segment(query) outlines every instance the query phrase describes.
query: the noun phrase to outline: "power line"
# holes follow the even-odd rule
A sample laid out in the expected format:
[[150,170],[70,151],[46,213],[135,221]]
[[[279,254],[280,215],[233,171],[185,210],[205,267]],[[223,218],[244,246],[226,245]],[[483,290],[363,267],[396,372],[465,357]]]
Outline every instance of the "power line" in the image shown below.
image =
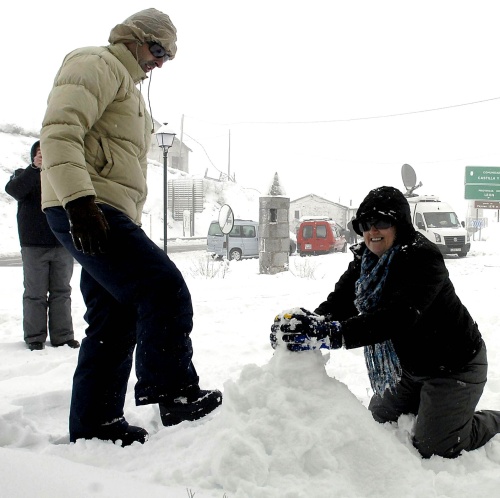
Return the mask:
[[223,172],[216,167],[205,148],[201,143],[191,136],[185,132],[184,133],[185,135],[195,142],[201,147],[212,166],[216,169],[219,173],[224,174]]
[[487,99],[471,102],[464,103],[421,110],[389,114],[352,118],[319,120],[293,121],[246,121],[226,123],[211,123],[214,124],[224,126],[251,125],[270,125],[315,124],[320,124],[357,121],[379,119],[381,119],[402,116],[423,113],[432,112],[478,104],[496,100],[500,100],[500,97],[495,97]]

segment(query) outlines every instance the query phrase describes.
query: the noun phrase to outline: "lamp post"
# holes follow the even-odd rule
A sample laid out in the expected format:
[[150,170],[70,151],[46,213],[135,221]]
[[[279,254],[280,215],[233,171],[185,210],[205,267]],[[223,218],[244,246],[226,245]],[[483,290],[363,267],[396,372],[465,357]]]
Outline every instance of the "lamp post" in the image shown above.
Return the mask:
[[167,194],[168,190],[167,169],[167,158],[168,150],[173,144],[175,136],[175,133],[167,129],[167,123],[163,123],[163,124],[156,133],[158,145],[163,151],[164,173],[164,243],[164,252],[167,253],[167,239],[168,217],[168,201]]

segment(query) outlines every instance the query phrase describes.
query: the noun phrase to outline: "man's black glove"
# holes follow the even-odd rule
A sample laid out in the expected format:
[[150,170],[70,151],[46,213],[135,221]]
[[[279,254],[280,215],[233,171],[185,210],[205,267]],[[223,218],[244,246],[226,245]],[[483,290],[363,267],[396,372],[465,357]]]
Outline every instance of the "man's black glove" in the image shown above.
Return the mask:
[[336,321],[329,321],[324,317],[311,312],[303,308],[295,308],[283,312],[276,316],[274,323],[271,327],[271,333],[270,338],[272,347],[275,349],[280,342],[286,344],[287,349],[291,351],[301,351],[315,349],[337,349],[342,347],[342,336],[340,323]]
[[107,233],[109,230],[109,226],[103,213],[96,203],[93,196],[86,196],[67,203],[65,207],[70,224],[70,230],[75,248],[85,254],[94,255],[106,252],[107,246]]

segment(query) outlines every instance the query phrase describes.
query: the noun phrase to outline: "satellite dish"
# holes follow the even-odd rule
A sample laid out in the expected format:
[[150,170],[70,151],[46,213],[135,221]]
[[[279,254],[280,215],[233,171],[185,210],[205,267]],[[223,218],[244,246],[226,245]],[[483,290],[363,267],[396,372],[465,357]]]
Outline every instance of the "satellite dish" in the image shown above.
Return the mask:
[[401,172],[402,176],[403,183],[406,189],[410,189],[416,186],[416,174],[413,168],[408,164],[403,164]]
[[403,164],[401,171],[403,183],[407,191],[406,190],[405,197],[412,197],[418,194],[413,194],[414,190],[422,186],[422,181],[417,186],[416,181],[416,174],[413,168],[408,164]]

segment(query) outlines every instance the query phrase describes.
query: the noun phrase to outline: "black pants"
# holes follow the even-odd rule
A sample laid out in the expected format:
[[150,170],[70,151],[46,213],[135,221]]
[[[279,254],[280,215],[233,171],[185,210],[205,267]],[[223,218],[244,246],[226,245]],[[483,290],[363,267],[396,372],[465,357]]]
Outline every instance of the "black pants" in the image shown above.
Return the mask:
[[376,395],[371,398],[369,408],[375,420],[381,423],[394,422],[403,414],[415,414],[417,417],[413,439],[413,444],[425,459],[433,455],[451,458],[457,457],[463,450],[468,451],[476,449],[482,446],[500,431],[500,411],[487,410],[474,412],[482,393],[487,379],[487,359],[486,348],[484,343],[479,353],[460,371],[436,377],[423,377],[411,375],[404,371],[395,393],[386,391],[383,397]]
[[87,307],[85,317],[88,327],[79,352],[78,364],[74,376],[70,415],[70,440],[93,437],[101,425],[122,419],[126,392],[135,349],[135,368],[137,377],[135,396],[137,405],[153,404],[184,387],[198,384],[198,377],[192,361],[193,350],[190,337],[193,313],[190,294],[180,272],[166,254],[151,241],[140,228],[121,212],[106,205],[101,205],[110,227],[108,253],[94,256],[85,255],[74,248],[69,230],[69,224],[64,208],[57,207],[46,209],[47,219],[55,235],[81,265],[81,291]]

